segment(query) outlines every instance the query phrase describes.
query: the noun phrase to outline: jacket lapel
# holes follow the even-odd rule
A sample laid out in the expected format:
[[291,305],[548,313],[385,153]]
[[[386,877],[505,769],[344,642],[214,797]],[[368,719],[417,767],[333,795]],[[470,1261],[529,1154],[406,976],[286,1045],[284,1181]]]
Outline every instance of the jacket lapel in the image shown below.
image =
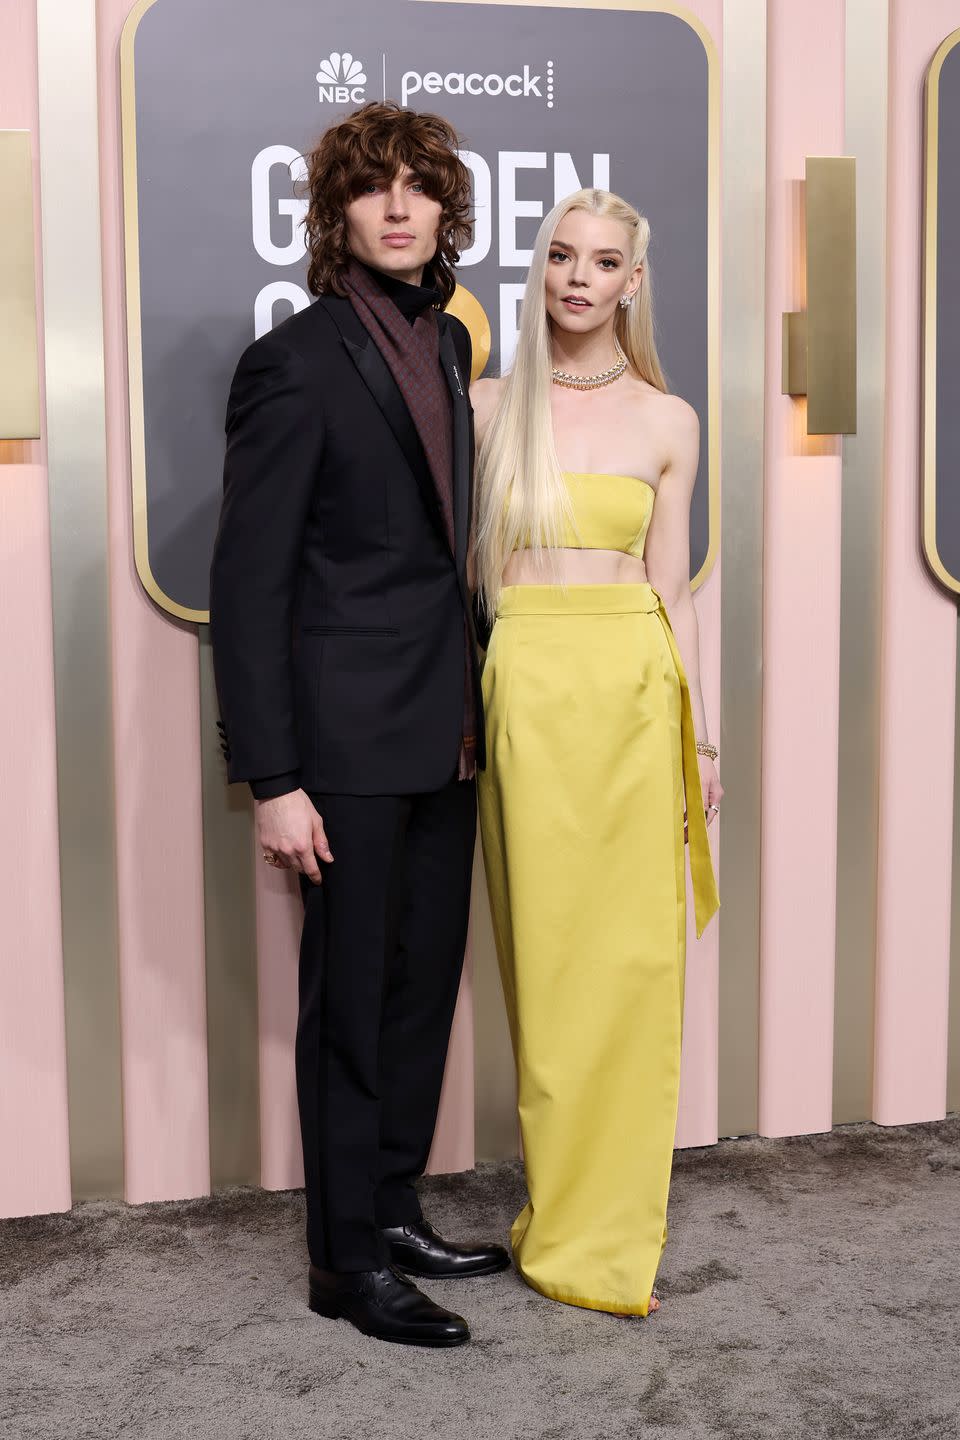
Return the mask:
[[443,318],[440,330],[440,359],[453,400],[453,493],[456,571],[461,572],[465,564],[470,518],[469,507],[471,458],[469,439],[470,412],[467,389],[470,377],[464,374],[459,362],[451,330]]
[[[356,322],[356,338],[348,334],[337,307],[326,297],[320,297],[318,303],[323,303],[336,323],[346,350],[385,417],[419,486],[429,513],[446,539],[446,535],[439,501],[419,435],[398,387],[378,348],[360,322]],[[351,320],[355,314],[346,302]]]

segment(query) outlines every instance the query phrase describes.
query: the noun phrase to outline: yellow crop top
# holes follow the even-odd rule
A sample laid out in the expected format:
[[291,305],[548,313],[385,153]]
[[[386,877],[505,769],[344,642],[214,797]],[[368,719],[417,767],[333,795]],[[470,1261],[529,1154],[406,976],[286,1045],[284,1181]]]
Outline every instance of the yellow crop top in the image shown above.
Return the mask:
[[656,490],[650,483],[635,477],[599,472],[578,472],[562,471],[571,500],[576,530],[564,519],[561,534],[561,547],[576,549],[598,549],[620,551],[642,559],[646,537],[652,515]]

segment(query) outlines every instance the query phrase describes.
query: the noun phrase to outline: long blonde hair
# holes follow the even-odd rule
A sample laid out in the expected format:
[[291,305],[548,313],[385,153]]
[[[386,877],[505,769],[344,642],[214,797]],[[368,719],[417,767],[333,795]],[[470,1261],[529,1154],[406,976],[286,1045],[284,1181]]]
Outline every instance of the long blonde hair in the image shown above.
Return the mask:
[[[645,259],[650,239],[650,224],[632,205],[609,191],[592,188],[579,190],[558,203],[545,217],[538,232],[522,304],[516,354],[478,455],[476,486],[477,579],[481,603],[489,617],[493,615],[502,583],[502,572],[510,553],[528,539],[538,564],[543,565],[546,552],[560,545],[562,521],[570,517],[569,502],[554,444],[550,400],[553,365],[549,323],[545,303],[545,277],[552,240],[561,219],[574,210],[621,222],[633,242],[627,270],[631,271]],[[655,345],[650,267],[646,264],[634,305],[617,308],[613,330],[633,373],[664,392],[667,388]]]

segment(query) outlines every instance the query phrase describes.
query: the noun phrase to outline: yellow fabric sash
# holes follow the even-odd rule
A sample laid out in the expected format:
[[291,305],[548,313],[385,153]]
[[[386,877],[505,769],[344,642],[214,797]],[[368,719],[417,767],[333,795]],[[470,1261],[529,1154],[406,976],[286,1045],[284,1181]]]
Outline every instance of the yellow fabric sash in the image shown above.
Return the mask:
[[681,732],[682,762],[691,870],[697,937],[701,935],[720,904],[707,832],[694,724],[688,682],[666,609],[658,597],[657,613],[663,626],[675,663],[681,686]]

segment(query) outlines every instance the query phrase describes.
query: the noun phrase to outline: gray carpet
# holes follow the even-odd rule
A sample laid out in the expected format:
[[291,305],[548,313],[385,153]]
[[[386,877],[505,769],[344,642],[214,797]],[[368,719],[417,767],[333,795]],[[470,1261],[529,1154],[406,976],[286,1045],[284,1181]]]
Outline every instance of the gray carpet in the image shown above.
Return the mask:
[[[960,1117],[939,1123],[892,1129],[851,1125],[825,1135],[777,1140],[743,1139],[677,1154],[670,1208],[671,1235],[661,1275],[662,1310],[647,1321],[587,1312],[545,1301],[511,1273],[472,1282],[434,1283],[430,1292],[470,1318],[474,1339],[468,1347],[439,1352],[384,1345],[306,1310],[302,1195],[238,1188],[204,1200],[135,1207],[103,1202],[83,1204],[68,1214],[0,1222],[0,1433],[4,1440],[185,1440],[361,1440],[409,1440],[420,1436],[492,1440],[660,1440],[831,1440],[836,1437],[948,1440],[960,1431]],[[506,1163],[424,1182],[425,1209],[437,1225],[455,1235],[502,1235],[523,1199],[520,1166]]]

